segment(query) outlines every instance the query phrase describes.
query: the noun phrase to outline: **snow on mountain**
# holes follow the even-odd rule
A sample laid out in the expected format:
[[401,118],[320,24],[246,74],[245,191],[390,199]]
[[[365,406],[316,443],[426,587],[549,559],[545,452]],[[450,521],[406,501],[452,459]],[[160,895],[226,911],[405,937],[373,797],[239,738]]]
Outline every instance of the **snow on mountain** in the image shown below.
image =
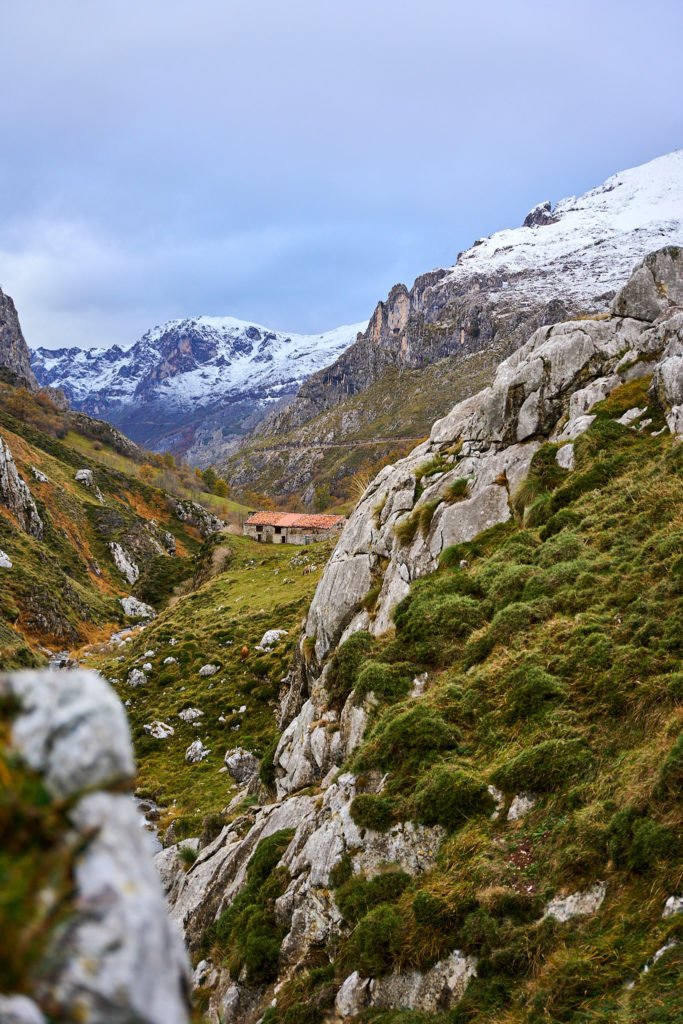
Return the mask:
[[147,331],[132,348],[125,350],[116,345],[108,349],[94,348],[36,349],[32,357],[32,364],[41,384],[62,388],[75,406],[160,398],[166,403],[182,408],[206,405],[248,392],[260,393],[262,398],[274,400],[291,391],[309,375],[335,359],[368,326],[366,322],[337,328],[318,335],[289,334],[229,317],[201,317],[173,320]]
[[334,361],[367,326],[366,322],[341,327],[315,335],[287,333],[229,317],[200,317],[170,321],[148,331],[128,350],[115,345],[107,349],[89,348],[36,349],[32,354],[32,367],[40,385],[61,388],[74,408],[109,421],[148,448],[186,454],[201,463],[209,458],[208,447],[203,460],[198,450],[216,436],[228,445],[261,419],[276,404],[292,397],[306,377]]
[[512,288],[523,297],[535,301],[547,301],[560,294],[578,302],[588,302],[622,285],[636,262],[649,252],[665,244],[683,241],[683,150],[677,150],[640,166],[617,173],[600,185],[581,196],[562,199],[554,208],[547,201],[536,206],[527,217],[522,227],[504,230],[475,242],[472,248],[460,254],[456,263],[439,283],[440,287],[452,287],[480,274],[489,280],[498,274],[500,290]]

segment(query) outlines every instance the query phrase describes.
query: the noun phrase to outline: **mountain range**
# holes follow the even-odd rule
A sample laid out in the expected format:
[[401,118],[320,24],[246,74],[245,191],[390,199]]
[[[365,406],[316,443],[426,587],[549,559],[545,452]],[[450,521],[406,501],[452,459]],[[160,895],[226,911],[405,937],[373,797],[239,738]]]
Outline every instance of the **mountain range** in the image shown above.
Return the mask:
[[489,382],[498,362],[523,343],[535,329],[576,316],[603,312],[638,260],[658,246],[683,243],[683,149],[618,173],[581,196],[541,202],[528,213],[522,225],[479,239],[450,266],[419,275],[411,288],[398,283],[378,305],[369,321],[315,335],[290,334],[228,317],[197,317],[167,322],[148,331],[133,347],[35,349],[30,364],[40,385],[63,389],[73,408],[107,420],[147,448],[180,454],[196,465],[219,465],[238,491],[261,491],[309,506],[348,502],[350,478],[395,458],[428,432],[433,419]]
[[121,428],[137,442],[153,450],[183,453],[199,463],[202,448],[215,432],[223,444],[233,441],[262,418],[267,411],[291,398],[306,378],[339,356],[367,323],[339,327],[318,335],[292,334],[229,317],[200,316],[181,320],[171,320],[146,332],[131,348],[37,348],[32,352],[31,365],[39,384],[61,389],[73,408],[104,419]]

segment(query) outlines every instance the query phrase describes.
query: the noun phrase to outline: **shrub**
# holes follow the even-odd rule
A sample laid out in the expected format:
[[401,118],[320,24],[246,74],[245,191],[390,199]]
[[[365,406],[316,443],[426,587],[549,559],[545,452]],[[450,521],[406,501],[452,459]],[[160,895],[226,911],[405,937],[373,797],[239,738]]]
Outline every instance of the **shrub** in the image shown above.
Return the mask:
[[465,653],[465,666],[468,667],[485,659],[491,652],[497,643],[508,644],[517,634],[522,633],[532,624],[541,618],[545,609],[540,603],[532,604],[514,602],[499,610],[495,615],[486,633],[468,643]]
[[419,523],[419,518],[414,512],[397,521],[394,527],[394,533],[399,543],[405,546],[409,546],[415,538]]
[[559,789],[569,782],[585,777],[591,768],[593,758],[590,751],[582,741],[574,739],[544,741],[523,751],[497,769],[492,776],[494,784],[507,793],[530,791],[535,792],[549,792]]
[[561,562],[570,562],[576,560],[586,549],[580,537],[569,529],[565,529],[545,542],[538,553],[537,561],[539,565],[546,567]]
[[485,784],[479,779],[459,768],[443,764],[432,771],[426,779],[421,782],[415,793],[414,802],[417,819],[428,825],[441,825],[449,830],[456,829],[469,819],[479,815],[490,815],[495,808],[495,803]]
[[356,693],[360,698],[371,692],[380,697],[396,697],[404,695],[408,692],[412,673],[397,665],[392,665],[375,661],[367,661],[359,672],[355,686]]
[[370,879],[360,876],[354,876],[335,891],[335,900],[346,921],[350,924],[355,924],[377,905],[395,903],[411,882],[411,876],[401,871],[390,871]]
[[353,866],[352,859],[346,852],[330,871],[330,884],[332,888],[339,888],[353,876]]
[[347,941],[345,959],[349,971],[356,970],[364,977],[374,977],[390,971],[400,952],[403,934],[403,919],[397,908],[387,904],[381,904],[373,909],[359,922]]
[[444,500],[449,503],[454,503],[463,499],[467,496],[469,488],[469,478],[457,478],[449,484],[444,493]]
[[640,815],[632,808],[627,808],[615,814],[608,826],[608,851],[615,865],[640,874],[644,874],[653,868],[658,861],[674,855],[678,845],[672,829],[657,823],[652,819]]
[[512,722],[531,717],[562,701],[565,696],[565,690],[559,681],[535,663],[527,663],[512,671],[507,677],[504,684],[507,689],[506,712],[508,720]]
[[[454,927],[463,916],[463,905],[454,907],[443,899],[425,890],[418,890],[413,899],[412,906],[415,919],[419,925],[445,931]],[[476,901],[470,900],[464,904],[464,916],[476,907]]]
[[435,663],[441,659],[450,643],[465,638],[484,621],[481,603],[469,596],[457,592],[452,582],[461,578],[452,576],[442,581],[440,586],[416,588],[399,604],[393,615],[399,637],[403,642],[411,645],[412,651],[417,660]]
[[379,795],[367,793],[357,795],[350,806],[350,813],[353,820],[358,826],[380,832],[387,831],[394,822],[393,810],[390,802]]
[[480,955],[487,955],[495,946],[498,939],[500,927],[493,917],[483,908],[479,907],[466,917],[459,936],[464,952]]
[[371,635],[363,630],[351,636],[337,648],[330,662],[326,678],[326,685],[332,701],[339,704],[343,704],[354,686],[358,672],[373,645],[374,641]]
[[289,877],[288,872],[277,865],[293,836],[293,829],[276,832],[259,843],[247,867],[245,886],[232,903],[208,930],[205,936],[205,944],[217,943],[227,956],[232,977],[236,977],[245,967],[248,985],[266,984],[277,976],[280,946],[286,930],[276,920],[274,909],[275,900],[284,893]]
[[259,776],[260,780],[266,787],[271,788],[275,785],[276,775],[276,771],[274,761],[275,754],[280,737],[276,735],[264,749],[259,769]]
[[683,733],[681,733],[673,745],[660,769],[657,791],[658,795],[664,797],[680,798],[680,795],[683,791]]
[[479,579],[485,586],[487,594],[495,609],[499,610],[520,598],[529,580],[534,576],[536,571],[529,564],[505,564],[494,562],[484,573],[480,574]]
[[420,505],[413,515],[417,515],[418,525],[423,536],[427,536],[429,532],[434,514],[441,500],[433,500]]
[[458,733],[451,725],[443,721],[442,717],[422,702],[406,708],[401,706],[389,709],[374,726],[369,738],[358,753],[357,765],[361,770],[375,767],[394,768],[407,764],[413,766],[431,760],[437,753],[456,747],[458,740]]
[[362,607],[371,614],[375,610],[382,588],[382,583],[378,582],[370,587],[361,602]]

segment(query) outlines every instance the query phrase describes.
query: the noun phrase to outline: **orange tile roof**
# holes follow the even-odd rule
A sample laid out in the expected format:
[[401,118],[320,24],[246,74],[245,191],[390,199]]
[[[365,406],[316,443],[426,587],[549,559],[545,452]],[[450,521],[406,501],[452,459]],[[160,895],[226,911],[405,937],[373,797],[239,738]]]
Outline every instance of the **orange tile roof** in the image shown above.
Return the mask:
[[330,529],[345,522],[345,517],[336,515],[283,513],[264,511],[253,513],[247,520],[245,525],[264,525],[310,529]]

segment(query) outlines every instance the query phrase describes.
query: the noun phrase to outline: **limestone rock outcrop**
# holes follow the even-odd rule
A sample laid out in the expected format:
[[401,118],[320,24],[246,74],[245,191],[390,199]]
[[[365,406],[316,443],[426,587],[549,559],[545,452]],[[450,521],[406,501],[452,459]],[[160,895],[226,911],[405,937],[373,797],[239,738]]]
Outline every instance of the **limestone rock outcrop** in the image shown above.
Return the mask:
[[[0,676],[0,698],[17,706],[10,720],[10,747],[26,766],[38,774],[53,800],[66,802],[69,828],[59,841],[66,857],[73,858],[73,898],[49,938],[47,948],[33,974],[31,999],[5,999],[0,1017],[27,1021],[44,1019],[76,1020],[89,1024],[136,1021],[142,1024],[188,1024],[188,967],[180,935],[169,920],[159,879],[154,869],[151,838],[141,827],[133,798],[123,790],[134,778],[135,767],[127,723],[123,707],[105,681],[94,672],[75,670],[71,672],[21,672]],[[47,890],[39,896],[48,901],[53,897]]]
[[28,486],[19,474],[11,450],[7,444],[0,435],[0,500],[16,518],[21,528],[26,532],[38,539],[42,538],[44,530],[44,525]]

